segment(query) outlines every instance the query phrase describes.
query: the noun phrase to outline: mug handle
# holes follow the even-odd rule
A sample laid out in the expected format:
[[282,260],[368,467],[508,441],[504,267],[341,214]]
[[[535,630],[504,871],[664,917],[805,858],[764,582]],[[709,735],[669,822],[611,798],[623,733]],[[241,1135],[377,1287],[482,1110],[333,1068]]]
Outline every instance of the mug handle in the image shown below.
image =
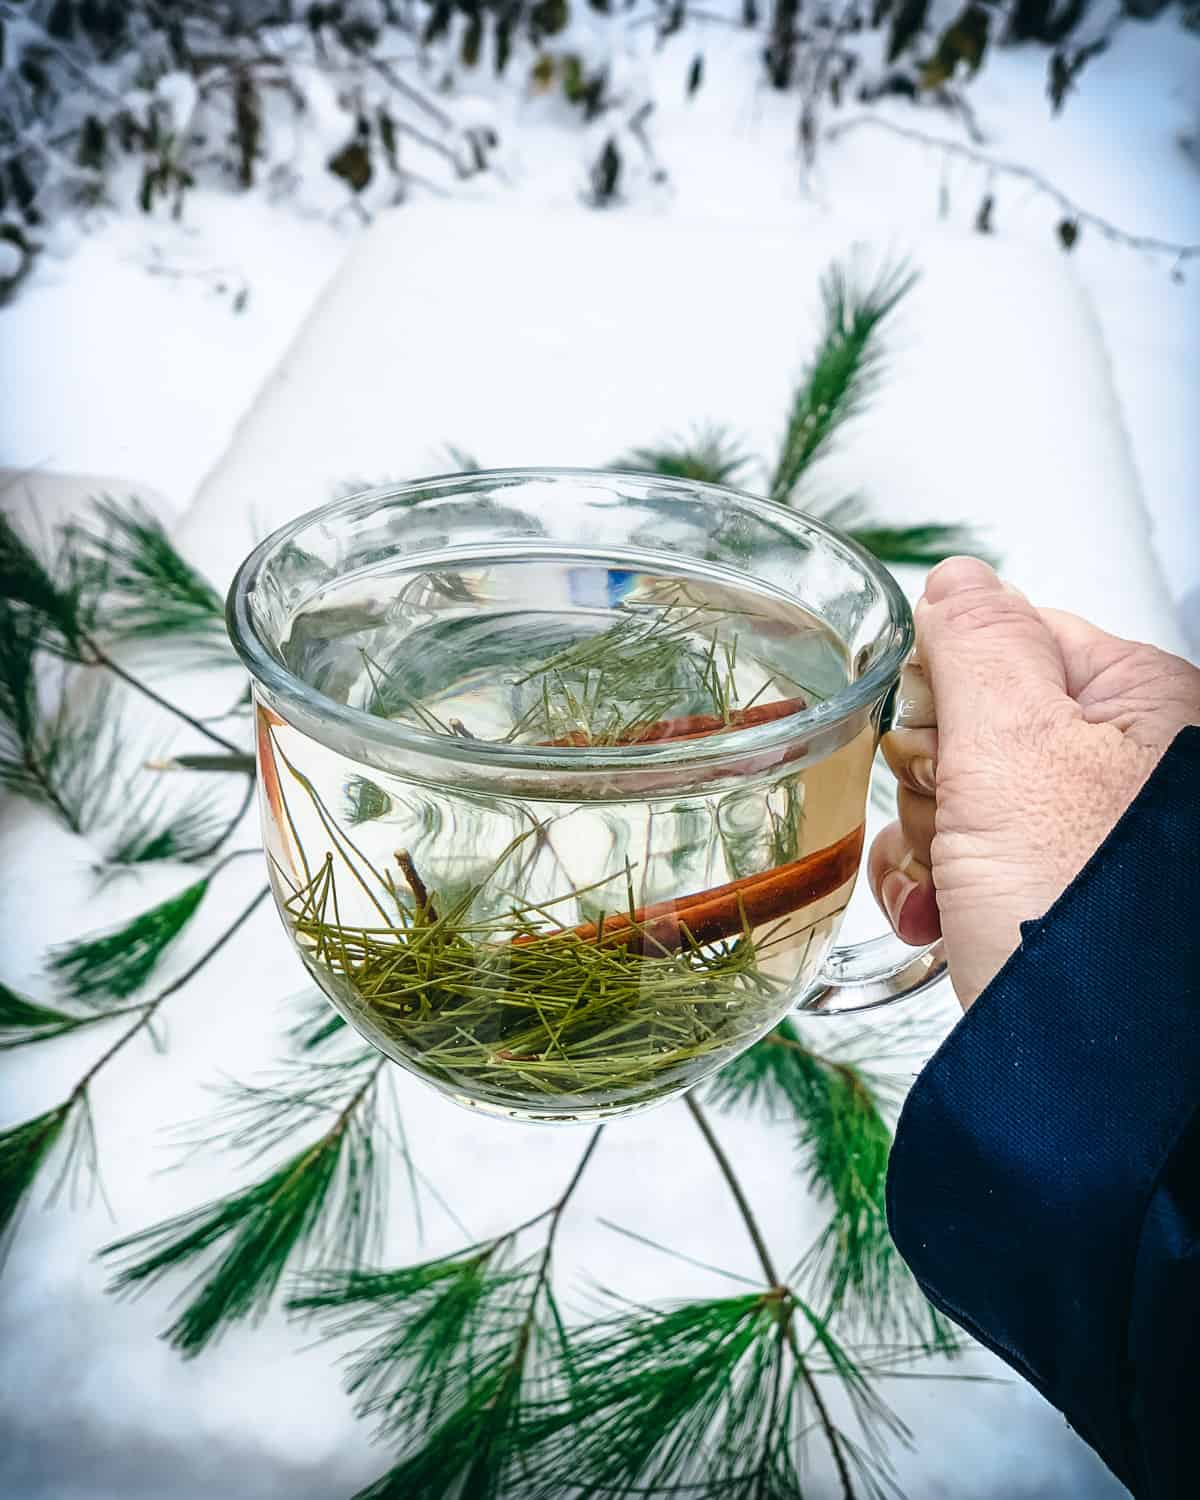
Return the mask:
[[[914,949],[892,933],[832,949],[814,985],[796,1005],[795,1013],[803,1015],[837,1015],[873,1009],[913,997],[939,982],[949,972],[941,939],[926,948]],[[932,695],[918,659],[910,657],[892,694],[884,704],[880,715],[881,736],[894,728],[937,728]]]

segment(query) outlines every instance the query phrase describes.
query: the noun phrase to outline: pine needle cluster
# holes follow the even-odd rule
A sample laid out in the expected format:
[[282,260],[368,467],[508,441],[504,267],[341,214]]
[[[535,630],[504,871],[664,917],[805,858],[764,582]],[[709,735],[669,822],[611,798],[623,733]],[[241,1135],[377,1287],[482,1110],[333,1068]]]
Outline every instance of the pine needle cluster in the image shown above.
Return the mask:
[[[884,267],[873,277],[864,277],[852,268],[834,262],[821,279],[822,324],[816,348],[791,397],[779,446],[773,462],[761,464],[766,495],[779,503],[807,510],[844,530],[881,561],[895,565],[931,566],[949,555],[965,553],[988,557],[973,529],[959,525],[927,522],[905,526],[887,525],[872,516],[857,496],[828,506],[802,500],[802,486],[846,425],[864,409],[885,368],[884,332],[895,311],[916,284],[917,275],[902,263]],[[630,450],[611,467],[742,487],[757,465],[728,427],[712,423],[692,435]]]
[[853,1061],[811,1051],[794,1022],[784,1021],[771,1034],[726,1065],[710,1087],[710,1097],[721,1106],[751,1108],[793,1126],[800,1161],[816,1200],[829,1208],[829,1219],[799,1265],[805,1282],[821,1305],[854,1329],[864,1329],[883,1341],[903,1334],[931,1352],[949,1352],[954,1345],[947,1325],[933,1312],[897,1253],[887,1226],[885,1190],[892,1133],[886,1115],[886,1091],[870,1071]]
[[120,1265],[110,1288],[119,1293],[140,1291],[175,1273],[192,1273],[186,1301],[163,1336],[186,1357],[199,1354],[235,1322],[264,1314],[286,1270],[312,1260],[338,1260],[354,1266],[379,1245],[385,1204],[387,1152],[379,1149],[388,1134],[378,1125],[378,1095],[383,1059],[363,1048],[346,1061],[298,1063],[269,1086],[230,1084],[223,1109],[204,1126],[210,1138],[256,1159],[275,1151],[298,1132],[324,1127],[250,1184],[109,1245],[102,1253]]

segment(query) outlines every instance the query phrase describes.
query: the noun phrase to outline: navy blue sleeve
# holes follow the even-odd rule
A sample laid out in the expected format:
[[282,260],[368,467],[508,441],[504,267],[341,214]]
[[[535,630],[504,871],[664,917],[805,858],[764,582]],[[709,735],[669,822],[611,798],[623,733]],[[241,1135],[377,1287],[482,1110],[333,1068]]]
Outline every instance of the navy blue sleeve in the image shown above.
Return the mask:
[[1200,728],[1180,733],[1132,805],[1089,864],[1044,918],[1023,925],[1021,945],[922,1072],[901,1112],[889,1170],[888,1211],[894,1240],[932,1302],[1020,1372],[1050,1400],[1140,1500],[1191,1500],[1200,1495],[1200,925]]

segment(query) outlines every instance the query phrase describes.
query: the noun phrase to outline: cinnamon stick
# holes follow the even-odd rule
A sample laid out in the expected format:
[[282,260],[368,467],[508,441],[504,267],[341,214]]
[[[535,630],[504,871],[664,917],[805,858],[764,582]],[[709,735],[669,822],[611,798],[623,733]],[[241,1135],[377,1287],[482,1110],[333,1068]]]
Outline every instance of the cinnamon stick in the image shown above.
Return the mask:
[[[718,732],[744,728],[782,718],[802,710],[809,705],[803,696],[731,711],[728,717],[712,714],[698,714],[666,719],[635,728],[616,742],[620,744],[638,744],[669,740],[674,741],[698,739]],[[557,738],[537,743],[548,747],[588,747],[593,743],[586,731],[578,730]]]
[[864,841],[864,825],[860,825],[837,842],[790,863],[701,892],[651,904],[628,915],[605,917],[600,924],[587,923],[560,932],[522,935],[512,940],[519,944],[539,941],[543,937],[562,937],[566,931],[585,942],[626,945],[644,952],[672,951],[690,943],[703,945],[729,938],[782,917],[832,893],[856,874]]

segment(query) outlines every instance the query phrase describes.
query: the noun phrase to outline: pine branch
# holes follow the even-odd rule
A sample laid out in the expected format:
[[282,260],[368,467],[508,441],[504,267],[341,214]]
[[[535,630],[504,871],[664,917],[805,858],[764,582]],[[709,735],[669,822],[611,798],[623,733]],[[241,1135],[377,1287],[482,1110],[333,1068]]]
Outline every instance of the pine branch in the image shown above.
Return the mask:
[[885,564],[929,567],[953,555],[972,555],[993,563],[997,562],[995,555],[984,546],[974,528],[968,526],[927,522],[904,526],[884,525],[871,515],[867,506],[860,497],[852,496],[830,505],[808,507],[809,513],[847,533]]
[[806,1047],[795,1025],[786,1020],[769,1036],[731,1062],[716,1078],[710,1095],[719,1105],[761,1108],[773,1118],[793,1121],[810,1191],[832,1211],[829,1221],[799,1268],[818,1290],[823,1304],[880,1337],[889,1339],[902,1330],[915,1336],[926,1351],[950,1352],[954,1342],[948,1326],[933,1312],[896,1251],[888,1229],[886,1213],[886,1175],[892,1135],[882,1111],[875,1079],[851,1062],[818,1055]]
[[[772,1288],[783,1290],[763,1236],[731,1164],[694,1095],[688,1093],[684,1100],[713,1155],[729,1187],[760,1260],[765,1277]],[[800,1378],[808,1390],[836,1467],[844,1500],[855,1500],[855,1490],[849,1474],[843,1436],[833,1424],[819,1389],[800,1351],[793,1324],[789,1321],[787,1331],[790,1344]]]
[[279,1143],[284,1128],[290,1134],[295,1118],[337,1107],[333,1120],[323,1133],[253,1184],[109,1245],[101,1253],[125,1261],[109,1287],[116,1293],[144,1290],[169,1274],[196,1269],[188,1301],[164,1335],[185,1357],[199,1354],[236,1321],[263,1316],[288,1265],[338,1254],[352,1266],[360,1263],[378,1238],[382,1225],[385,1159],[375,1153],[376,1085],[386,1060],[371,1052],[365,1070],[360,1060],[339,1070],[333,1093],[325,1086],[318,1096],[287,1096],[282,1090],[253,1101],[250,1123],[243,1122],[239,1143],[256,1153]]
[[[347,1381],[360,1415],[374,1417],[381,1436],[400,1445],[398,1462],[355,1500],[441,1500],[450,1493],[486,1500],[502,1500],[518,1481],[523,1494],[547,1493],[536,1488],[536,1459],[527,1440],[547,1366],[563,1357],[565,1335],[549,1281],[558,1227],[603,1132],[596,1128],[567,1186],[551,1208],[510,1232],[454,1256],[398,1271],[373,1273],[332,1272],[308,1279],[288,1303],[291,1312],[322,1315],[328,1336],[365,1332],[368,1341],[350,1358]],[[516,1265],[511,1260],[517,1235],[544,1222],[547,1226],[542,1252]]]
[[539,1481],[534,1493],[546,1497],[568,1493],[585,1500],[680,1492],[701,1496],[798,1495],[801,1491],[796,1436],[801,1426],[800,1387],[793,1372],[787,1372],[784,1333],[791,1306],[788,1294],[779,1290],[616,1313],[574,1333],[571,1342],[571,1380],[556,1402],[534,1419],[525,1438]]
[[40,624],[47,644],[69,659],[79,661],[84,652],[84,637],[94,617],[95,601],[90,574],[76,570],[73,558],[70,572],[56,578],[6,515],[0,512],[0,600],[10,606],[25,606]]
[[[61,1105],[0,1134],[0,1239],[15,1226],[16,1218],[35,1181],[69,1124],[63,1165],[51,1195],[52,1200],[67,1179],[73,1181],[81,1169],[94,1177],[97,1173],[95,1140],[91,1122],[89,1089],[96,1076],[144,1029],[148,1029],[162,1004],[189,983],[236,934],[270,892],[265,886],[188,970],[149,1002],[94,1016],[91,1020],[108,1020],[119,1014],[136,1013],[137,1019],[88,1068]],[[49,1015],[49,1007],[38,1007],[15,996],[8,1016],[18,1024],[31,1021],[34,1009]]]
[[111,1018],[111,1012],[90,1011],[80,1015],[21,996],[7,986],[0,984],[0,1052],[48,1040]]
[[58,948],[50,960],[50,970],[62,980],[73,999],[94,1003],[129,997],[148,981],[168,948],[180,936],[202,902],[213,876],[209,874],[115,930]]
[[321,1049],[331,1038],[343,1034],[348,1024],[340,1013],[334,1009],[323,993],[318,991],[302,998],[302,1011],[287,1033],[290,1042],[300,1053],[309,1053]]
[[728,429],[714,425],[697,429],[691,436],[674,438],[652,446],[632,449],[609,466],[612,470],[644,472],[720,485],[734,485],[743,477],[752,460]]
[[94,571],[96,591],[103,594],[103,635],[109,640],[152,639],[188,639],[228,659],[222,597],[176,549],[158,520],[133,497],[122,503],[107,495],[93,501],[94,523],[69,526],[64,538],[64,547],[75,550]]
[[73,1101],[68,1101],[9,1130],[0,1134],[0,1251],[5,1251],[15,1230],[20,1210],[27,1199],[40,1172],[62,1136],[73,1108]]
[[107,872],[160,861],[193,862],[211,855],[232,830],[229,819],[221,813],[217,801],[209,793],[202,793],[175,804],[166,802],[160,797],[147,798],[144,804],[133,808],[116,830],[104,868]]
[[849,272],[835,262],[821,280],[824,325],[818,350],[792,399],[791,408],[769,489],[771,498],[787,504],[803,474],[826,449],[837,429],[859,412],[881,369],[879,333],[884,322],[916,282],[916,275],[902,265],[885,268],[867,285],[856,284]]
[[120,726],[107,691],[102,691],[85,704],[61,692],[57,709],[47,712],[39,692],[37,665],[39,653],[48,650],[45,622],[28,611],[0,599],[0,787],[49,808],[74,833],[86,832],[104,817],[113,796],[117,780]]
[[[33,649],[48,650],[82,666],[102,668],[227,752],[241,754],[241,748],[163,696],[111,658],[100,642],[97,629],[106,596],[108,562],[80,545],[78,529],[66,528],[60,537],[61,547],[52,567],[42,562],[5,516],[0,516],[0,601],[7,605],[10,615],[27,612],[30,618],[21,625],[23,639],[36,641]],[[188,567],[180,558],[180,568]]]

